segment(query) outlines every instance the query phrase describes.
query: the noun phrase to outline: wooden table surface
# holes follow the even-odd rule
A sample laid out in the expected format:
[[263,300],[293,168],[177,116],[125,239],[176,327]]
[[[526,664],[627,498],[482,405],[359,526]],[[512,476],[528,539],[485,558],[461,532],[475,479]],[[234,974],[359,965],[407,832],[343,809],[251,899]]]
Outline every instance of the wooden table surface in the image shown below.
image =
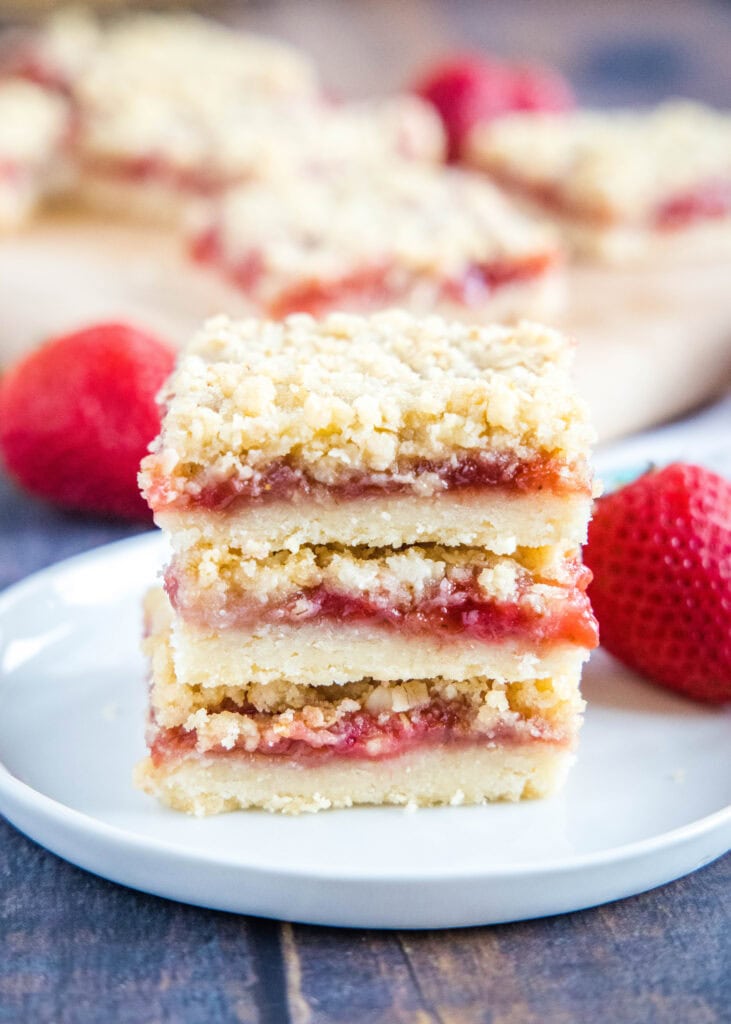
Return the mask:
[[[0,1024],[178,1024],[279,1024],[585,1024],[720,1024],[731,1021],[731,855],[672,885],[613,905],[546,920],[442,933],[358,932],[280,924],[192,908],[135,893],[82,872],[51,855],[0,820]],[[405,72],[450,47],[468,44],[557,63],[569,73],[586,103],[654,101],[674,91],[730,106],[731,5],[722,3],[544,2],[489,3],[478,0],[369,0],[301,0],[227,8],[228,16],[300,42],[318,57],[334,90],[349,95],[370,91],[376,70],[382,88],[398,87]],[[132,528],[63,515],[21,496],[0,477],[0,587],[48,563],[136,531]]]

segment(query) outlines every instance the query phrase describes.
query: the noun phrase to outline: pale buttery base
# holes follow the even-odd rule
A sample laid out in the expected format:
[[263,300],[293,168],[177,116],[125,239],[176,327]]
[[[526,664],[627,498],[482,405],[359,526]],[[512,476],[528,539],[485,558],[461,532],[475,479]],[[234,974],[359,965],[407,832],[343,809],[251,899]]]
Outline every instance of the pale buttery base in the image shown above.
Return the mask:
[[321,766],[303,765],[289,760],[258,754],[212,757],[196,754],[156,767],[149,758],[138,765],[134,778],[137,786],[174,809],[199,816],[249,808],[292,814],[361,805],[381,805],[420,806],[478,804],[489,801],[511,801],[546,797],[561,788],[574,756],[568,748],[553,744],[536,742],[508,747],[428,747],[395,757],[372,761],[334,757]]
[[425,634],[404,635],[397,630],[374,625],[337,622],[304,623],[300,625],[260,625],[247,630],[233,629],[209,635],[177,620],[171,634],[176,679],[183,685],[218,686],[238,686],[243,679],[253,683],[267,683],[281,679],[294,680],[303,685],[326,686],[369,678],[378,681],[428,679],[437,676],[459,681],[479,676],[514,681],[562,677],[577,678],[589,651],[568,642],[553,642],[539,653],[528,641],[511,640],[487,642],[470,639],[464,632],[451,638]]
[[344,546],[401,547],[408,544],[466,545],[486,548],[496,554],[512,555],[518,547],[540,547],[559,544],[568,549],[584,544],[593,496],[580,493],[482,491],[454,489],[428,496],[392,494],[349,500],[306,500],[274,501],[264,504],[251,503],[234,511],[218,513],[192,508],[181,510],[157,510],[154,521],[171,537],[173,547],[180,552],[201,542],[239,547],[245,557],[262,558],[281,550],[297,551],[301,546],[333,544]]

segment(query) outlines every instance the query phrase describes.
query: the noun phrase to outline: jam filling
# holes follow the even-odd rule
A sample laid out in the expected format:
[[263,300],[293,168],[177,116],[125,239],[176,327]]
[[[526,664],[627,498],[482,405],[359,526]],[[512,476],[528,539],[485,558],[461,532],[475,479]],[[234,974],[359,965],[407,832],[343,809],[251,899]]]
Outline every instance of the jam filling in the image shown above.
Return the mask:
[[546,490],[559,494],[589,491],[588,472],[585,465],[568,466],[557,458],[537,455],[531,459],[520,459],[510,453],[489,452],[461,458],[457,457],[441,462],[422,460],[396,466],[393,473],[356,472],[333,486],[314,481],[301,469],[284,460],[275,462],[245,479],[233,478],[202,487],[193,494],[188,491],[171,493],[164,476],[154,480],[147,491],[147,499],[153,509],[198,507],[220,512],[251,504],[265,504],[302,498],[326,503],[336,500],[356,500],[378,495],[414,493],[418,488],[418,479],[428,474],[438,478],[438,489],[442,491],[499,488],[525,493]]
[[[259,729],[259,743],[253,751],[249,737],[247,750],[242,739],[232,748],[218,748],[204,752],[206,756],[230,758],[254,753],[308,764],[320,764],[331,759],[358,759],[375,761],[397,756],[414,749],[442,745],[453,747],[480,747],[516,745],[529,742],[566,743],[566,735],[541,718],[521,719],[516,716],[499,720],[488,730],[477,728],[474,723],[475,710],[467,701],[438,699],[405,713],[385,713],[374,715],[362,710],[347,713],[326,729],[309,729],[301,720],[290,723],[285,736],[272,728],[280,716],[263,714],[247,706],[240,706],[226,700],[212,712],[227,711],[243,714],[252,719]],[[185,757],[196,750],[196,731],[178,727],[159,730],[150,744],[151,757],[156,766]]]
[[281,603],[264,605],[230,594],[220,601],[201,601],[198,592],[189,594],[172,567],[166,571],[165,588],[173,606],[185,621],[204,629],[219,630],[242,628],[257,623],[275,623],[295,626],[315,621],[378,625],[412,636],[427,635],[448,640],[464,636],[485,642],[499,642],[515,638],[528,640],[532,646],[561,641],[592,649],[598,645],[598,627],[585,591],[591,579],[591,572],[585,566],[577,566],[575,584],[543,610],[535,608],[525,597],[528,588],[514,601],[488,601],[474,583],[458,584],[444,580],[433,593],[411,606],[400,607],[374,596],[344,594],[321,586],[291,594]]
[[[422,280],[418,275],[403,275],[397,284],[390,280],[392,267],[387,264],[362,268],[333,280],[306,279],[282,291],[266,305],[266,313],[276,320],[294,313],[307,313],[319,317],[335,309],[350,309],[364,313],[407,301],[410,293]],[[441,295],[436,298],[470,307],[476,307],[487,301],[493,292],[507,285],[529,281],[547,272],[557,261],[556,253],[542,253],[510,261],[504,260],[472,265],[457,278],[436,282]],[[194,261],[221,265],[231,281],[248,293],[255,292],[265,272],[262,255],[254,250],[232,264],[226,260],[218,230],[211,226],[192,240],[190,253]]]

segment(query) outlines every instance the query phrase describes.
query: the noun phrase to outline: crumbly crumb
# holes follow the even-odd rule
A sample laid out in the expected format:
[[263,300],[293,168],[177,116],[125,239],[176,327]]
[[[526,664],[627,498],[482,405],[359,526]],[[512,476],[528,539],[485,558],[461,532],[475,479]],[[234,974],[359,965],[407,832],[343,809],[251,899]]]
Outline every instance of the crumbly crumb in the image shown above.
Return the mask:
[[698,104],[676,100],[649,110],[579,111],[569,114],[515,114],[476,128],[468,144],[470,162],[508,184],[527,190],[574,215],[599,222],[648,222],[662,202],[706,183],[727,183],[731,177],[731,115]]
[[427,599],[439,598],[447,604],[451,594],[470,590],[486,601],[511,602],[519,599],[545,603],[565,597],[566,589],[576,585],[577,571],[576,552],[565,551],[561,560],[540,549],[519,549],[513,557],[498,556],[480,548],[461,546],[450,548],[433,545],[413,545],[401,550],[331,546],[301,547],[295,552],[277,552],[264,559],[247,558],[239,548],[201,540],[195,546],[176,551],[174,565],[178,603],[184,606],[189,594],[194,602],[210,600],[223,603],[233,598],[250,600],[258,604],[281,603],[297,593],[323,588],[329,592],[358,596],[393,607],[409,607]]
[[399,466],[430,459],[439,464],[489,450],[521,460],[544,455],[570,467],[582,466],[593,437],[584,404],[577,398],[569,374],[572,347],[559,332],[526,322],[515,328],[473,325],[391,311],[367,317],[335,313],[318,322],[308,315],[292,315],[282,322],[212,319],[184,353],[162,396],[167,406],[161,432],[144,462],[141,483],[148,492],[163,485],[163,502],[235,479],[243,480],[284,460],[321,484],[334,485],[359,473],[399,473]]

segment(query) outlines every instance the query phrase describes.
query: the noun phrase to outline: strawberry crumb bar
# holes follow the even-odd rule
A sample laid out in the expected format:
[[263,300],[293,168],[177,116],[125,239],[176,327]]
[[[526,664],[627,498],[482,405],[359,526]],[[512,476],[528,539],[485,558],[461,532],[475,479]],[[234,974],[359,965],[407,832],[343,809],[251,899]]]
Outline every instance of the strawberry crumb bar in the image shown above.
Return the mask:
[[78,112],[80,128],[77,154],[81,171],[84,197],[91,203],[123,211],[130,209],[161,218],[178,212],[175,200],[189,192],[195,194],[216,185],[220,170],[216,165],[221,140],[228,138],[251,105],[277,102],[285,112],[288,104],[317,99],[318,85],[313,65],[304,55],[284,44],[266,38],[234,31],[212,21],[191,15],[138,14],[119,19],[106,29],[97,29],[98,38],[92,52],[81,49],[68,87]]
[[466,324],[390,311],[368,317],[334,313],[319,322],[304,313],[279,322],[212,320],[193,341],[168,383],[162,433],[142,467],[141,483],[159,524],[179,543],[215,542],[238,546],[246,557],[264,558],[273,552],[326,544],[402,547],[414,543],[481,546],[499,554],[512,554],[520,547],[583,543],[592,497],[592,479],[586,455],[593,434],[569,376],[573,349],[558,332],[527,323],[513,328]]
[[20,79],[0,79],[0,230],[15,228],[23,222],[43,199],[61,185],[63,180],[63,158],[69,138],[70,124],[68,107],[64,100],[36,85]]
[[731,255],[731,115],[695,104],[675,100],[648,111],[579,112],[555,114],[515,114],[475,128],[466,147],[469,162],[516,195],[528,200],[534,208],[553,217],[576,252],[612,262],[636,259],[705,259]]
[[143,490],[174,552],[161,587],[147,595],[145,646],[151,661],[149,757],[138,770],[138,783],[172,806],[199,814],[251,806],[293,812],[366,803],[456,803],[546,795],[560,784],[571,760],[583,705],[579,692],[580,667],[596,641],[596,626],[585,592],[590,577],[579,561],[593,490],[587,461],[591,432],[568,379],[569,347],[557,333],[535,326],[486,328],[393,312],[367,318],[336,313],[319,322],[304,314],[278,322],[214,320],[194,339],[168,384],[162,432],[140,471]]
[[82,68],[71,86],[80,121],[78,154],[86,197],[108,208],[143,212],[158,217],[176,215],[190,198],[215,193],[225,186],[309,166],[354,161],[368,163],[395,154],[414,159],[442,160],[446,146],[438,115],[419,98],[404,96],[382,101],[339,106],[326,102],[320,94],[312,65],[305,57],[281,43],[232,31],[199,18],[144,15],[127,19],[104,35],[98,52]]
[[190,248],[195,259],[219,267],[267,315],[276,319],[297,311],[321,315],[335,309],[366,313],[396,305],[416,313],[438,312],[442,315],[478,319],[511,320],[524,315],[548,319],[560,308],[562,293],[561,255],[552,232],[525,218],[491,183],[464,172],[390,160],[375,170],[356,164],[335,174],[319,172],[271,178],[257,185],[235,188],[214,204],[196,226]]

